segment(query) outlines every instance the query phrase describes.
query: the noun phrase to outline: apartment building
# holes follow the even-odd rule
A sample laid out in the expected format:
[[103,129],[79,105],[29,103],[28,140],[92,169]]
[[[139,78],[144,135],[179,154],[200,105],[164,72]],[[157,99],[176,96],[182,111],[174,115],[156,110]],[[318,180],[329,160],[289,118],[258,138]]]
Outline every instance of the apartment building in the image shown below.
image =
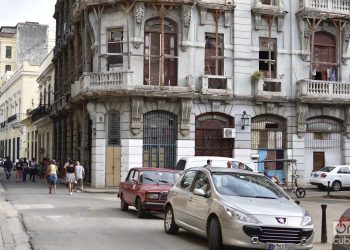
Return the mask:
[[[6,60],[2,59],[0,65],[1,69],[0,71],[5,73],[2,79],[2,84],[0,88],[0,154],[2,158],[8,156],[13,160],[23,157],[31,158],[37,155],[37,144],[33,144],[33,149],[30,153],[27,146],[29,144],[28,137],[29,136],[26,121],[28,112],[36,107],[39,102],[39,96],[38,85],[36,80],[39,75],[40,64],[46,56],[48,52],[48,26],[26,21],[25,23],[19,23],[14,27],[11,28],[11,36],[6,34],[5,38],[10,37],[9,45],[0,46],[1,59],[5,55]],[[9,27],[2,27],[2,31],[7,31]],[[35,130],[33,138],[36,137],[37,132]],[[6,70],[6,65],[12,66]]]
[[[350,163],[350,144],[349,71],[350,5],[349,1],[329,0],[306,0],[294,1],[272,0],[179,0],[175,1],[73,0],[57,0],[54,16],[57,21],[55,50],[53,60],[55,67],[54,103],[51,109],[54,126],[53,154],[64,161],[68,156],[81,161],[88,171],[88,179],[95,187],[116,186],[132,166],[174,168],[179,157],[196,155],[237,157],[245,161],[293,158],[298,160],[298,171],[307,183],[310,172],[328,164]],[[278,163],[258,164],[261,171],[265,168],[284,179],[288,179],[291,173],[289,167]]]

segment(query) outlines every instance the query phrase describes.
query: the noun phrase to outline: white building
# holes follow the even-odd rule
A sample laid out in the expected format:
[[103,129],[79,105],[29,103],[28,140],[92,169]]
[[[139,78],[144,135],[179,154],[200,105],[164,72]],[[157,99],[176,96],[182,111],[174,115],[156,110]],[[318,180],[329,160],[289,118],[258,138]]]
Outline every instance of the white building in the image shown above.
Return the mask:
[[[38,85],[36,80],[39,75],[39,67],[42,61],[48,53],[48,40],[47,25],[41,25],[37,23],[29,22],[24,23],[19,23],[11,29],[12,33],[10,41],[12,45],[1,46],[0,54],[6,57],[12,56],[1,62],[0,66],[5,64],[5,74],[2,79],[2,84],[0,88],[0,149],[0,154],[2,158],[8,156],[13,160],[23,157],[31,158],[36,156],[38,148],[36,142],[31,146],[31,150],[28,150],[29,141],[29,137],[36,138],[38,132],[34,129],[29,132],[26,126],[23,122],[27,117],[28,112],[38,105],[39,101]],[[5,37],[9,40],[9,36],[0,32],[0,37]],[[1,31],[8,32],[8,27],[3,27]]]
[[[238,157],[246,161],[272,159],[294,158],[298,160],[298,169],[306,182],[311,171],[327,164],[349,163],[350,149],[349,67],[350,5],[349,1],[313,0],[288,1],[276,0],[264,0],[136,1],[132,3],[128,1],[58,0],[56,5],[57,37],[54,59],[56,72],[55,81],[55,103],[52,109],[54,120],[54,155],[63,160],[69,156],[81,160],[88,170],[89,178],[93,186],[115,186],[131,167],[158,167],[173,168],[180,157],[197,155]],[[280,163],[271,163],[268,170],[284,179],[289,175]]]

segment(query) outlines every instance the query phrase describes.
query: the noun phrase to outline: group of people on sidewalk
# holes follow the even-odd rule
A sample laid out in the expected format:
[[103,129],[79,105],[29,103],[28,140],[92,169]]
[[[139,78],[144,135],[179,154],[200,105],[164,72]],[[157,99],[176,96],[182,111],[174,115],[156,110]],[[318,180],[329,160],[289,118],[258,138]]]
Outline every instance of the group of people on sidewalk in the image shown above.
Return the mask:
[[48,182],[49,188],[49,194],[56,193],[56,185],[58,177],[59,172],[62,171],[66,181],[68,189],[69,194],[72,195],[73,191],[77,191],[77,187],[81,192],[84,192],[83,187],[83,180],[85,176],[85,171],[83,166],[81,166],[79,161],[75,161],[73,164],[73,160],[69,158],[65,164],[62,170],[59,169],[55,160],[54,159],[44,158],[42,162],[41,166],[38,165],[36,159],[34,158],[28,162],[26,158],[22,158],[14,163],[11,161],[10,157],[6,157],[6,159],[3,164],[4,169],[6,176],[6,180],[10,181],[12,171],[16,171],[16,182],[26,182],[27,175],[30,174],[29,180],[35,182],[36,175],[40,176],[40,178],[46,178]]
[[11,161],[10,157],[6,157],[6,159],[4,163],[3,163],[5,174],[6,172],[6,180],[9,181],[10,179],[12,170],[14,170],[16,174],[16,182],[26,182],[27,180],[27,175],[29,174],[30,176],[29,181],[31,181],[35,182],[35,179],[39,172],[40,167],[37,162],[35,158],[31,158],[33,159],[28,161],[27,160],[26,158],[22,158],[18,160],[14,163]]

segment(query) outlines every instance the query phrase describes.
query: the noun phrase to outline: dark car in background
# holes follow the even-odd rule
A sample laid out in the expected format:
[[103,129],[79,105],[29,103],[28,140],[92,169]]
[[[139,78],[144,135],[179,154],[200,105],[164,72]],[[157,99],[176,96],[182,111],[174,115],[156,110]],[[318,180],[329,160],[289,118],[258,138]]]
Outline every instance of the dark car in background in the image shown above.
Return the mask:
[[137,208],[137,216],[141,218],[145,217],[146,213],[151,211],[164,212],[164,205],[170,188],[175,182],[180,175],[174,170],[155,168],[131,168],[128,174],[125,181],[120,183],[118,196],[121,201],[121,209],[124,211],[128,210],[129,205]]

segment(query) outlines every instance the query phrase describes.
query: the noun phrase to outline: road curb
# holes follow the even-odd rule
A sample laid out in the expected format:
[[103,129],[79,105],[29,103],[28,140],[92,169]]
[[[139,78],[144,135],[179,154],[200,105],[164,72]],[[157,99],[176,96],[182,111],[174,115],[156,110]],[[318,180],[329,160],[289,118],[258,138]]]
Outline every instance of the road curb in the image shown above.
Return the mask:
[[[6,218],[4,212],[2,208],[2,204],[1,204],[0,208],[0,234],[1,232],[0,246],[3,246],[3,249],[8,250],[14,250],[15,248],[15,244]],[[4,198],[5,189],[4,189],[2,184],[0,181],[0,203],[3,203],[6,202]]]

